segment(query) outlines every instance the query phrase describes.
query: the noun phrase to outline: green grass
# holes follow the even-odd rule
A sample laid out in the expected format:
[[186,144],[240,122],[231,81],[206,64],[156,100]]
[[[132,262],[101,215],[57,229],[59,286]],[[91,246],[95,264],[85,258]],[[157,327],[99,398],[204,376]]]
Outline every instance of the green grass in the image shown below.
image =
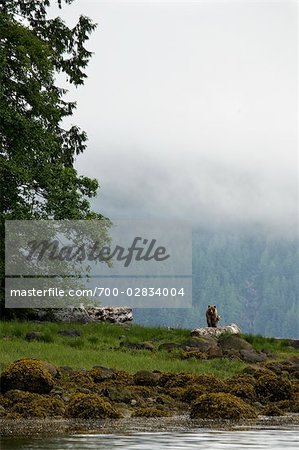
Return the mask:
[[[196,373],[212,373],[220,377],[227,377],[242,370],[247,365],[239,360],[217,359],[202,361],[194,359],[184,360],[180,358],[181,352],[177,350],[169,353],[165,351],[131,350],[119,348],[121,339],[131,342],[141,342],[150,341],[158,346],[164,342],[170,342],[181,343],[190,338],[190,331],[182,329],[150,328],[137,325],[120,325],[104,323],[76,324],[40,323],[12,321],[10,322],[0,322],[0,338],[2,342],[0,357],[0,364],[5,365],[20,358],[32,357],[46,360],[59,366],[70,366],[74,368],[84,368],[88,369],[95,365],[100,365],[135,372],[139,370],[156,370],[173,372],[186,371]],[[266,348],[272,351],[287,352],[287,347],[276,340],[271,340],[257,336],[245,336],[257,349]],[[33,341],[29,342],[25,340],[26,334],[32,331],[41,331],[45,336],[43,341]],[[69,328],[81,331],[81,337],[66,337],[59,334],[59,330]]]
[[243,336],[257,351],[266,350],[274,353],[289,352],[289,339],[280,339],[274,338],[264,337],[260,335],[243,335]]

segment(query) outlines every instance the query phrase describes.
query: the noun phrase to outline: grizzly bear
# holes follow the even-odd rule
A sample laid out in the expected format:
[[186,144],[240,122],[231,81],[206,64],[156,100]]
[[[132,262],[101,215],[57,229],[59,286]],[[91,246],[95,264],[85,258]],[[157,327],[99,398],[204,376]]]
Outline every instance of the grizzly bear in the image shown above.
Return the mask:
[[206,310],[206,315],[207,323],[208,327],[217,327],[217,324],[221,317],[218,313],[216,306],[217,305],[208,305],[207,312]]

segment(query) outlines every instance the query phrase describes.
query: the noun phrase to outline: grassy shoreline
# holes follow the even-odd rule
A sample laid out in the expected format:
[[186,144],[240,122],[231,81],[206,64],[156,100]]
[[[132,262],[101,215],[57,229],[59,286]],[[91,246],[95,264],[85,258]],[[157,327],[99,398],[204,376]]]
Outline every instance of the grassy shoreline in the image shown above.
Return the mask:
[[[46,322],[39,322],[1,321],[0,326],[0,338],[3,343],[0,354],[0,363],[2,367],[14,361],[25,357],[36,358],[48,361],[58,366],[67,366],[90,369],[95,365],[100,365],[133,373],[139,370],[156,370],[171,372],[211,373],[221,378],[229,377],[241,371],[247,364],[237,359],[228,358],[201,360],[193,358],[182,360],[182,351],[175,349],[171,351],[158,350],[159,344],[170,343],[180,344],[190,338],[190,330],[184,329],[151,328],[133,324],[120,325],[105,323],[73,324],[66,324]],[[288,356],[298,355],[298,350],[290,347],[287,339],[280,340],[258,336],[242,335],[258,351],[264,350],[278,358],[284,359]],[[153,350],[144,349],[135,350],[121,347],[122,341],[127,341],[133,344],[143,342],[149,343]],[[41,333],[40,338],[28,341],[25,336],[33,332]],[[76,330],[80,336],[65,336],[60,333],[67,330]]]
[[[221,360],[221,365],[218,360],[203,361],[200,365],[198,360],[180,360],[180,352],[137,350],[131,350],[119,347],[122,340],[127,340],[132,343],[143,342],[150,342],[157,345],[167,342],[181,343],[190,337],[190,331],[178,329],[172,330],[160,328],[149,328],[136,325],[119,325],[106,323],[74,324],[20,322],[1,322],[0,329],[0,335],[4,344],[0,353],[0,362],[2,366],[24,357],[36,358],[48,361],[58,366],[70,366],[74,368],[82,368],[89,369],[97,365],[123,370],[133,373],[139,370],[157,370],[171,372],[178,372],[185,371],[195,373],[216,372],[223,377],[231,375],[241,370],[244,364],[238,361]],[[27,342],[26,334],[34,331],[44,333],[44,340]],[[66,337],[59,334],[60,330],[75,330],[79,331],[82,335],[77,337]]]

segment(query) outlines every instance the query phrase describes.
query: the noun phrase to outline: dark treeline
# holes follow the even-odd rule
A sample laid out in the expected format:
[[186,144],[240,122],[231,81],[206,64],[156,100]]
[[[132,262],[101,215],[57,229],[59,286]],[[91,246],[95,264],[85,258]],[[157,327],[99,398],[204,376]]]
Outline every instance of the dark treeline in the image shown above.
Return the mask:
[[192,309],[177,310],[173,309],[135,310],[135,318],[139,323],[191,328],[198,326],[206,326],[205,317],[205,311],[208,304],[216,304],[222,318],[219,325],[234,323],[240,324],[243,332],[278,337],[299,337],[299,253],[298,238],[284,237],[255,232],[249,233],[210,232],[197,230],[193,234],[193,305]]

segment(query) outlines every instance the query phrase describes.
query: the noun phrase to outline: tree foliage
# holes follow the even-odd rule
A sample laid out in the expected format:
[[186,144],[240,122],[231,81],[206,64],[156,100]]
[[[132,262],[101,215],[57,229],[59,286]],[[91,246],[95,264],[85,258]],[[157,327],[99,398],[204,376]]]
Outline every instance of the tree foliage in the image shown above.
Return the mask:
[[[95,29],[96,25],[87,17],[81,16],[74,28],[69,28],[60,17],[48,18],[49,0],[0,0],[0,160],[1,194],[0,219],[1,225],[1,271],[3,275],[3,261],[4,221],[11,219],[102,219],[102,215],[94,213],[91,209],[89,199],[97,194],[98,184],[97,180],[79,175],[74,167],[75,158],[86,149],[87,135],[77,125],[65,126],[65,119],[73,114],[76,104],[65,99],[66,89],[57,85],[57,74],[64,74],[69,85],[79,86],[83,84],[86,77],[85,70],[92,53],[84,47],[90,35]],[[59,8],[73,0],[58,0]]]
[[96,217],[91,211],[88,197],[94,196],[98,187],[97,181],[78,175],[73,166],[75,157],[85,150],[87,135],[76,126],[72,126],[68,129],[63,126],[63,119],[72,115],[76,106],[74,102],[67,102],[64,98],[66,90],[56,85],[55,81],[57,73],[61,72],[67,75],[69,83],[77,86],[83,83],[86,76],[84,71],[91,54],[84,46],[89,34],[96,28],[89,18],[81,16],[76,26],[72,29],[68,28],[60,18],[47,19],[48,0],[37,1],[27,0],[7,0],[1,5],[0,22],[0,132],[1,154],[1,178],[3,182],[1,219],[26,219],[35,218],[76,219]]

